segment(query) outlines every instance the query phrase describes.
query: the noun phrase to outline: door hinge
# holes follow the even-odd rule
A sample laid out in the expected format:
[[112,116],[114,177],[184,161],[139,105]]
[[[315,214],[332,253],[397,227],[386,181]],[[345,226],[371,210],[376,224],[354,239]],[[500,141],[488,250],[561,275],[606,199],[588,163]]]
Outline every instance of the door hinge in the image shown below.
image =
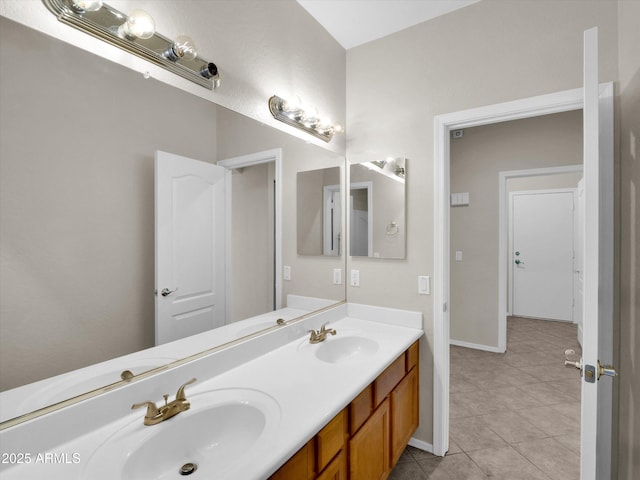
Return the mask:
[[443,307],[443,312],[445,312],[446,314],[447,310],[447,302],[444,302]]

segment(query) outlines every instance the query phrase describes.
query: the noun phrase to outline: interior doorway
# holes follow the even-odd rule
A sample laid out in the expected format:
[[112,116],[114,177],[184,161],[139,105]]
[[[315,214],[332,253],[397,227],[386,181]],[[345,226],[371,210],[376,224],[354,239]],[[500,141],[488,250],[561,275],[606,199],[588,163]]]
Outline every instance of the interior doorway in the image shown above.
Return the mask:
[[[229,308],[227,313],[228,323],[269,311],[280,309],[282,305],[282,220],[281,216],[282,194],[282,149],[274,149],[218,161],[217,165],[226,168],[226,179],[228,186],[228,227],[229,237],[227,241],[226,265],[228,282],[227,295]],[[240,238],[246,238],[252,244],[240,245],[230,239],[235,228],[254,229],[258,227],[260,231],[236,236]],[[234,182],[238,188],[244,188],[244,194],[233,188]]]

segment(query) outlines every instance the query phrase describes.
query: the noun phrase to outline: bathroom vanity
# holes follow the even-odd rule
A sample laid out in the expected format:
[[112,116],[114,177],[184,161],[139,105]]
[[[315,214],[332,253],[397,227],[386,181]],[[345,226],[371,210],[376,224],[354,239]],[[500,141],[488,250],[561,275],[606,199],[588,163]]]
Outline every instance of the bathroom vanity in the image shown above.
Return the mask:
[[[423,334],[421,313],[351,304],[344,304],[268,330],[225,348],[78,403],[0,431],[4,462],[0,466],[3,479],[45,478],[52,479],[121,479],[172,478],[191,473],[194,478],[241,479],[385,479],[418,425],[418,340]],[[165,393],[171,402],[177,389],[193,378],[199,379],[181,390],[191,407],[158,424],[144,425],[145,408],[131,410],[131,405],[150,402],[161,407]],[[337,333],[316,344],[310,343],[309,330],[318,330],[325,325]]]
[[317,434],[269,479],[276,480],[298,479],[303,480],[339,480],[349,478],[353,480],[372,480],[385,478],[398,460],[419,424],[418,365],[418,342],[416,341],[388,367]]

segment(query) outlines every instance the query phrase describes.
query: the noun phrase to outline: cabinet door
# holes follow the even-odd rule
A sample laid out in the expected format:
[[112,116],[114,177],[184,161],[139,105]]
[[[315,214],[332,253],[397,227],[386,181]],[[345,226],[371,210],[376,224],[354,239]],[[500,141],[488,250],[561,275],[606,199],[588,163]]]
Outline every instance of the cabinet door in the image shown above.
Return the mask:
[[391,403],[391,466],[395,465],[413,434],[418,427],[419,419],[418,384],[418,368],[413,368],[391,393],[390,397]]
[[385,399],[355,435],[350,439],[350,480],[385,480],[390,473],[390,419],[389,400]]
[[316,453],[317,471],[322,471],[332,458],[344,447],[347,430],[346,411],[343,410],[316,435]]
[[343,450],[326,468],[317,478],[316,480],[347,480],[347,469],[346,456]]

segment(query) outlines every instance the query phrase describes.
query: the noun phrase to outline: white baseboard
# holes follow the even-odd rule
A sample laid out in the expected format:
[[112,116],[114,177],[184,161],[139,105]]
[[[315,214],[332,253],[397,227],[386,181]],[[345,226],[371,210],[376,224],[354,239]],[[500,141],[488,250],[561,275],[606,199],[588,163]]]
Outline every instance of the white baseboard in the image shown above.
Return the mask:
[[412,437],[407,444],[418,449],[431,453],[433,453],[433,445],[429,443],[417,439]]
[[484,345],[461,341],[453,339],[450,339],[449,343],[452,345],[491,352],[494,353],[505,353],[497,347]]

